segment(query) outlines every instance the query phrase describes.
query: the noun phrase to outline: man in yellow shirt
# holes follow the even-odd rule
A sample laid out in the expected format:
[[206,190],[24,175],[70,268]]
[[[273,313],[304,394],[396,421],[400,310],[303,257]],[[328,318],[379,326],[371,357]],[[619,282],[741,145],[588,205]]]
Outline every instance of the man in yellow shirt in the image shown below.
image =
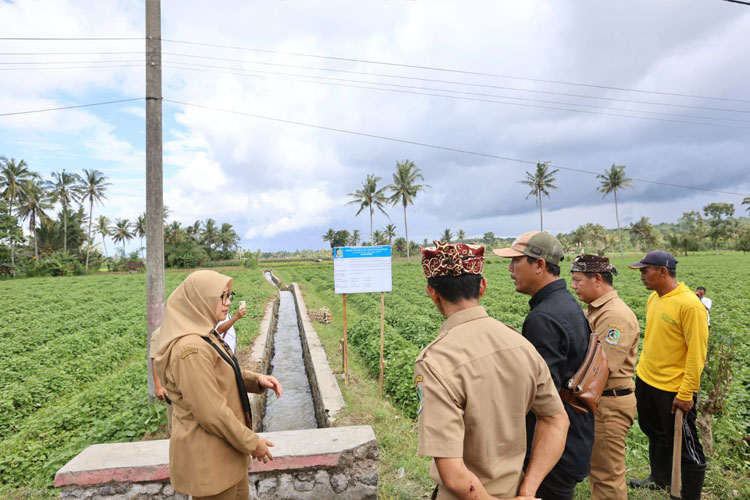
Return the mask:
[[636,369],[636,394],[639,426],[649,439],[649,452],[651,475],[646,479],[629,481],[633,488],[667,488],[671,477],[671,455],[674,427],[674,413],[678,407],[684,412],[682,452],[682,500],[699,500],[705,475],[706,461],[695,426],[697,393],[700,388],[700,377],[704,367],[707,348],[708,330],[706,310],[692,290],[676,279],[676,259],[667,251],[651,251],[639,262],[628,266],[641,271],[641,280],[648,290],[654,290],[647,302],[645,332],[642,353]]

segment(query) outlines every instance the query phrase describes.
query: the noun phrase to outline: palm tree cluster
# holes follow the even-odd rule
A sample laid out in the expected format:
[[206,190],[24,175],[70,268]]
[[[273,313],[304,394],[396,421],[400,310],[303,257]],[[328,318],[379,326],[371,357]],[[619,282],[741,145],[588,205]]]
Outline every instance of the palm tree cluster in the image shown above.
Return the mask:
[[[83,175],[63,171],[51,173],[51,180],[44,181],[38,173],[31,171],[25,161],[12,158],[0,157],[0,196],[7,204],[7,215],[16,217],[20,221],[28,221],[28,230],[33,243],[33,259],[37,264],[40,260],[40,242],[44,242],[43,253],[50,254],[58,249],[67,255],[71,249],[78,253],[84,245],[86,252],[86,263],[83,271],[88,272],[88,260],[92,248],[91,235],[93,208],[94,204],[101,204],[106,197],[104,193],[110,184],[104,174],[97,170],[83,169]],[[88,236],[83,242],[78,230],[70,231],[71,219],[81,223],[85,217],[82,210],[88,203]],[[15,274],[17,253],[16,243],[22,242],[22,238],[10,238],[10,267]],[[60,237],[56,236],[56,223],[49,214],[55,203],[59,203],[62,233]],[[72,207],[78,204],[78,214]],[[69,248],[73,242],[76,248]]]
[[[370,217],[370,244],[392,244],[396,235],[396,227],[390,223],[384,227],[382,231],[373,229],[373,215],[376,208],[390,220],[389,216],[385,210],[385,206],[389,203],[393,206],[401,204],[403,208],[405,239],[408,243],[407,207],[413,203],[418,194],[431,186],[417,183],[424,180],[421,170],[413,161],[407,159],[396,164],[396,171],[393,175],[393,183],[379,188],[377,183],[382,179],[372,174],[368,174],[360,189],[348,195],[353,199],[346,204],[360,205],[356,215],[358,215],[367,207]],[[410,258],[410,243],[405,245],[407,258]]]

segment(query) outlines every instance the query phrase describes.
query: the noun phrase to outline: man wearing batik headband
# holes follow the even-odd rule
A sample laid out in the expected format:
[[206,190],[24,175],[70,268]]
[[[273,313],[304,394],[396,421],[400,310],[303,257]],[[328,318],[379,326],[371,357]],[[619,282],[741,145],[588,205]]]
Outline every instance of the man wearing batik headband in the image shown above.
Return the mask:
[[[534,347],[513,329],[489,317],[479,301],[488,284],[481,274],[484,266],[484,246],[436,242],[436,248],[421,248],[423,269],[427,280],[426,291],[446,320],[434,341],[418,355],[415,365],[415,386],[419,401],[418,420],[418,454],[433,457],[431,475],[438,485],[433,493],[432,499],[470,499],[505,498],[532,499],[538,486],[562,454],[568,427],[568,420],[546,364]],[[524,476],[523,468],[526,451],[525,414],[530,411],[537,415],[538,422],[529,465]]]
[[625,475],[625,441],[627,432],[634,422],[636,407],[634,376],[639,336],[639,324],[636,316],[619,296],[613,285],[613,276],[618,273],[607,258],[594,255],[583,255],[576,258],[571,265],[572,287],[580,300],[588,305],[586,315],[593,331],[597,334],[608,357],[610,373],[595,416],[594,444],[591,462],[590,483],[592,500],[627,500],[627,487]]

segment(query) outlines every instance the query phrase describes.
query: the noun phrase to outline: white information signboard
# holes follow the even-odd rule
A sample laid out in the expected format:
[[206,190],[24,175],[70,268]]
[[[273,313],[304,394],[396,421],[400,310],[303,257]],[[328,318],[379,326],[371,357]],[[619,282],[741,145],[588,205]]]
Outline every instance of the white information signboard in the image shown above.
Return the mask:
[[333,249],[335,294],[343,294],[381,292],[392,292],[391,255],[391,246],[385,245],[383,246],[348,247],[337,247]]

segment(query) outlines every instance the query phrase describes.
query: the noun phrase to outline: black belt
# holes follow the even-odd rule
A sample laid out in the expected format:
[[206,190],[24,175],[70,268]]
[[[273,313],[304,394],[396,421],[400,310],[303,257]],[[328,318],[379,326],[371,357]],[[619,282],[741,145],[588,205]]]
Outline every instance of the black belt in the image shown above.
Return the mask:
[[602,392],[602,396],[622,396],[630,394],[633,392],[632,389],[609,389],[611,390],[606,390]]

